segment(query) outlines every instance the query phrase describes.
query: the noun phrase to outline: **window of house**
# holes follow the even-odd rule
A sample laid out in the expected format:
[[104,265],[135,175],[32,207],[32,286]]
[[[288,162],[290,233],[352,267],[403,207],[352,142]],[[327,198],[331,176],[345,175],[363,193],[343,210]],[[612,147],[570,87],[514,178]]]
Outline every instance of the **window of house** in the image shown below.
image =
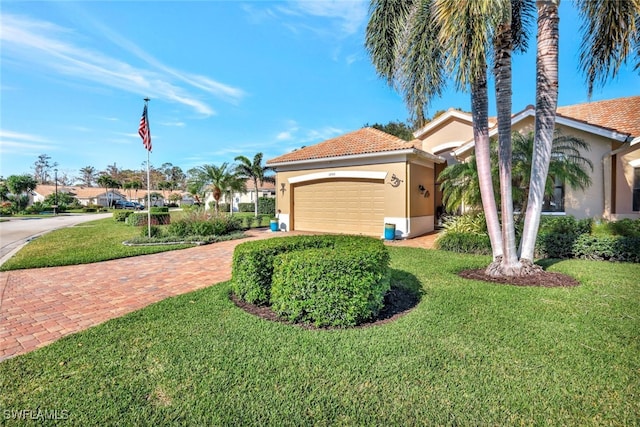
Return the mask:
[[554,190],[552,195],[544,197],[542,212],[553,213],[561,213],[565,212],[564,203],[564,199],[565,193],[564,184],[561,180],[556,178],[554,182]]
[[632,202],[632,211],[640,211],[640,168],[634,168],[634,174]]

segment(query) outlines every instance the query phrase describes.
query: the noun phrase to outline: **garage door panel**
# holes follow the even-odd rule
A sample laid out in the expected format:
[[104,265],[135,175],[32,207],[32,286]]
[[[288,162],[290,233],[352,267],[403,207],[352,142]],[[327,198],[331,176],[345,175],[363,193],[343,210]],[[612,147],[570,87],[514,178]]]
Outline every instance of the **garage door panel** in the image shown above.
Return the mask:
[[360,234],[379,236],[383,227],[384,217],[384,185],[382,180],[330,180],[302,184],[294,187],[294,211],[293,225],[295,230],[307,231]]

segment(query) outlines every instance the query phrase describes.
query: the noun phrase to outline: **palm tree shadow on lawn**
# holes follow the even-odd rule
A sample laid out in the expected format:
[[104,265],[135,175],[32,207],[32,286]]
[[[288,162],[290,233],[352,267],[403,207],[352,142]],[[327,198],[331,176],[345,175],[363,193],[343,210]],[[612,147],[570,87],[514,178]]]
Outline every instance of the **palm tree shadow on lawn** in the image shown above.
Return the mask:
[[[391,281],[391,288],[384,297],[384,306],[377,316],[356,326],[356,328],[361,328],[389,323],[406,314],[420,302],[424,292],[419,281],[413,274],[400,270],[390,269]],[[230,298],[234,304],[248,313],[267,320],[295,325],[307,329],[336,329],[334,328],[318,328],[312,325],[304,324],[294,324],[286,320],[279,317],[270,307],[265,305],[261,306],[250,304],[241,300],[231,293]]]

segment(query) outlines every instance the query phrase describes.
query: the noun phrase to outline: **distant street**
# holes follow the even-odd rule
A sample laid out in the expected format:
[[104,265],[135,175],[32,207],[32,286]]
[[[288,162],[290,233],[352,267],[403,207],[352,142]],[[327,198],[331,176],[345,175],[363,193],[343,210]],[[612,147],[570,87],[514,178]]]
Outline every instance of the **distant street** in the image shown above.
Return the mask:
[[84,222],[110,217],[113,213],[105,213],[103,214],[61,214],[56,216],[35,218],[14,218],[8,217],[9,221],[0,222],[0,265],[4,263],[11,256],[25,244],[29,241],[47,232],[57,229],[75,225]]

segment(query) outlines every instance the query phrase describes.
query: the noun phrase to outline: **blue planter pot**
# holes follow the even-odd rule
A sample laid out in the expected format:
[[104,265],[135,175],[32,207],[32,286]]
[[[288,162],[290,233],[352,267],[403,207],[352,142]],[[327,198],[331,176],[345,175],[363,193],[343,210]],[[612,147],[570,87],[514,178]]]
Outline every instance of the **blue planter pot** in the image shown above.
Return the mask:
[[391,224],[387,223],[386,225],[385,223],[384,236],[385,240],[394,240],[395,238],[395,224]]
[[278,231],[278,225],[279,225],[277,220],[271,220],[270,223],[270,230],[274,232]]

